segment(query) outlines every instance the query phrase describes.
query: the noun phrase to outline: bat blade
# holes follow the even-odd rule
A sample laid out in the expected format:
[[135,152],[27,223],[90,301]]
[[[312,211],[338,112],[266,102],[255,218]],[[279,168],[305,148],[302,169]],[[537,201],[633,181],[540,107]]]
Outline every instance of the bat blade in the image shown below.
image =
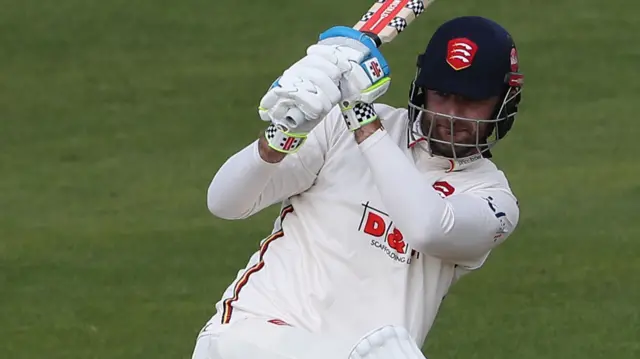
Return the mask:
[[425,11],[428,6],[432,4],[435,0],[378,0],[362,17],[354,26],[355,29],[372,36],[379,47],[384,43],[389,43],[421,14]]

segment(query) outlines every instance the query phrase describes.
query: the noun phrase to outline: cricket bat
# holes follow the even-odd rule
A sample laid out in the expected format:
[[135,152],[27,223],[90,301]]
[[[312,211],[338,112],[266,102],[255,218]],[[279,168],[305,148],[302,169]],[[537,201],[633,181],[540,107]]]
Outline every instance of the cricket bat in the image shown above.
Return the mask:
[[[399,34],[431,5],[436,0],[377,0],[372,6],[353,27],[355,29],[365,34],[373,40],[377,47],[390,42]],[[292,126],[297,123],[301,123],[304,116],[302,112],[295,107],[288,111],[285,121]]]
[[353,28],[364,33],[373,39],[378,47],[385,43],[389,43],[421,14],[436,0],[377,0],[375,4],[366,12]]

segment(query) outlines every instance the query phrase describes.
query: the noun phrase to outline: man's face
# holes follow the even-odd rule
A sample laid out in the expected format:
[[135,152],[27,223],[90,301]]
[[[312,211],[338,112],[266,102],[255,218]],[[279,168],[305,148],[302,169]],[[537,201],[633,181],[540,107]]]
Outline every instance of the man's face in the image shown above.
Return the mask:
[[[459,117],[477,120],[489,120],[499,99],[497,96],[483,100],[472,100],[458,95],[446,94],[428,89],[426,94],[425,107],[429,112],[424,113],[422,119],[423,133],[427,134],[431,131],[430,147],[434,154],[447,157],[457,157],[466,157],[478,152],[475,146],[477,141],[481,143],[491,129],[491,123],[457,119],[454,117]],[[471,146],[451,145],[452,142]]]

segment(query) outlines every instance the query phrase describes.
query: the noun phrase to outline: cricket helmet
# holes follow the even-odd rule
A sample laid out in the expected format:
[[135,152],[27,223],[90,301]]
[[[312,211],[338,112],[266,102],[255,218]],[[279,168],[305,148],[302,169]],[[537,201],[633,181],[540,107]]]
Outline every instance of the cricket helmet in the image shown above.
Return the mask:
[[[477,16],[464,16],[447,21],[438,28],[430,40],[424,53],[418,55],[416,76],[411,84],[408,107],[409,121],[409,139],[410,145],[426,140],[428,144],[433,141],[457,147],[476,147],[477,153],[473,156],[491,157],[490,149],[509,132],[513,125],[520,101],[524,76],[519,71],[518,55],[515,43],[511,36],[502,26],[491,20]],[[428,110],[425,102],[427,90],[463,96],[472,100],[482,100],[496,96],[500,98],[490,119],[478,119],[453,116]],[[471,121],[478,125],[482,123],[490,123],[489,130],[483,138],[476,136],[476,143],[458,143],[432,138],[433,120],[429,126],[423,126],[421,119],[425,114],[430,118],[437,116],[447,117],[452,124],[456,121]]]

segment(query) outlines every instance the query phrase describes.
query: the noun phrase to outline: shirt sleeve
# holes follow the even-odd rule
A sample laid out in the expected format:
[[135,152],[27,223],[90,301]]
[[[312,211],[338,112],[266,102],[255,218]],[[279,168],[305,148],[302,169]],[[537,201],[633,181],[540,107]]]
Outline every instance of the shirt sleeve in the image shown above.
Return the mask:
[[417,251],[471,268],[480,266],[490,251],[507,238],[516,227],[519,217],[518,202],[507,188],[486,188],[443,198],[432,188],[432,183],[426,180],[384,130],[379,130],[360,144],[360,148],[369,166],[385,207],[408,243]]
[[274,204],[307,190],[314,182],[320,170],[324,164],[325,155],[331,145],[336,113],[332,112],[317,126],[310,132],[306,141],[296,153],[287,155],[281,162],[275,164],[266,162],[259,155],[257,140],[229,158],[216,173],[209,186],[207,194],[207,203],[209,211],[216,216],[225,219],[241,219],[246,218]]

